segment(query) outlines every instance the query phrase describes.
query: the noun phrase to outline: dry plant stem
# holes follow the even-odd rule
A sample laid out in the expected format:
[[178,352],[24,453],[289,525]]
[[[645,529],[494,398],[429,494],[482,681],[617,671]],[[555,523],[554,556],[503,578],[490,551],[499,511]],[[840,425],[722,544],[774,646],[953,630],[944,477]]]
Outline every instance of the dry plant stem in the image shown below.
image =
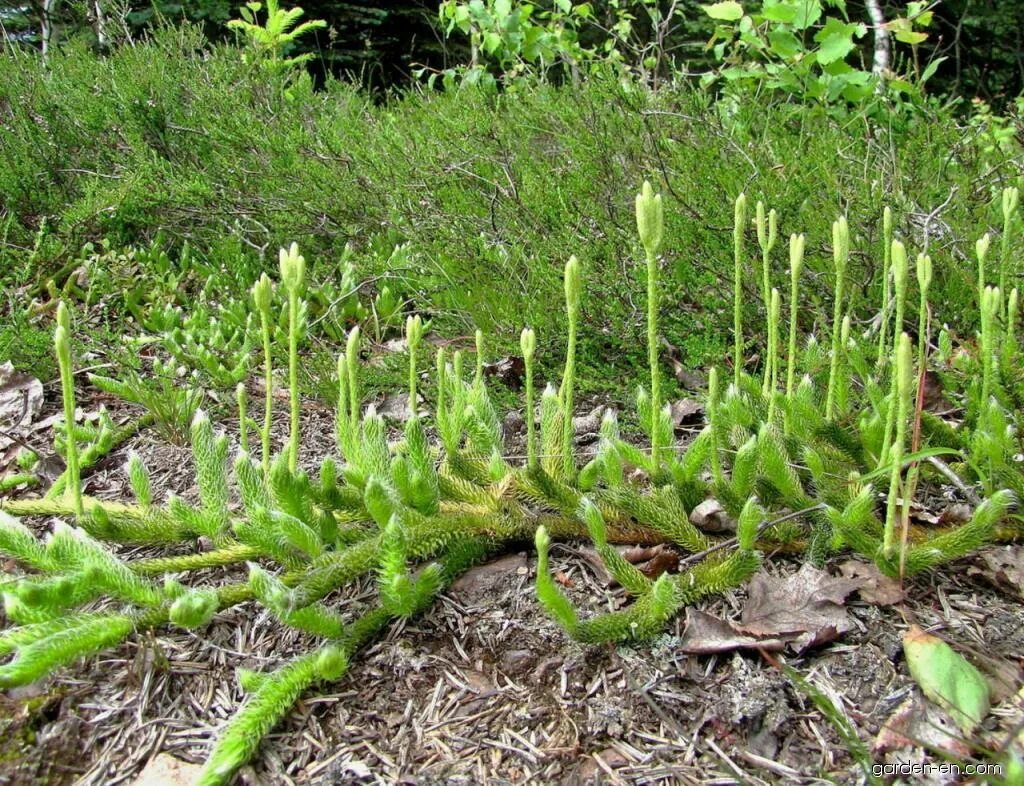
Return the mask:
[[[817,512],[827,510],[828,504],[820,503],[800,510],[789,513],[775,519],[762,521],[757,526],[755,534],[759,535],[771,527]],[[688,555],[679,561],[679,567],[699,562],[709,555],[738,544],[738,537],[730,537],[702,551]]]
[[935,456],[930,456],[925,459],[929,464],[941,474],[975,507],[981,504],[982,500],[974,490],[969,486],[949,467],[947,463]]

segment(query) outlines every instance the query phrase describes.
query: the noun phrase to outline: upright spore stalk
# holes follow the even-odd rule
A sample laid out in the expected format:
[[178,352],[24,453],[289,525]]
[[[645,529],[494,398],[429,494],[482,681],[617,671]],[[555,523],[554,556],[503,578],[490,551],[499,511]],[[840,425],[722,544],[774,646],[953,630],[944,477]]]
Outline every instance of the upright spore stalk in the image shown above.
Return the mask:
[[55,348],[61,379],[65,425],[66,451],[67,487],[71,494],[74,513],[78,516],[83,516],[84,510],[80,478],[80,466],[75,429],[75,399],[70,337],[71,333],[70,314],[63,300],[58,303],[56,315],[57,326],[55,330],[54,339]]
[[891,252],[893,236],[893,228],[892,211],[887,205],[883,212],[883,246],[882,301],[880,315],[879,338],[877,360],[876,366],[881,369],[889,356],[888,343],[888,332],[892,295],[891,280]]
[[651,463],[655,470],[660,466],[660,445],[658,421],[661,411],[661,392],[658,362],[658,328],[657,324],[659,303],[657,255],[663,238],[664,221],[662,195],[654,193],[651,183],[645,181],[635,200],[636,221],[641,242],[645,252],[647,271],[647,332],[648,354],[651,382],[651,420],[650,427],[651,449]]
[[825,417],[829,420],[833,418],[835,406],[835,398],[836,378],[839,366],[842,314],[845,276],[849,255],[849,233],[846,217],[840,217],[833,225],[832,229],[835,278],[832,333],[832,351],[826,401]]
[[264,362],[264,415],[263,426],[260,432],[262,454],[261,461],[264,477],[268,479],[270,472],[270,442],[273,408],[273,370],[271,340],[271,305],[273,285],[268,275],[264,272],[252,288],[252,296],[255,307],[259,315]]
[[739,390],[743,359],[742,302],[743,252],[743,242],[746,219],[746,196],[741,193],[735,201],[734,210],[733,246],[734,254],[734,384]]

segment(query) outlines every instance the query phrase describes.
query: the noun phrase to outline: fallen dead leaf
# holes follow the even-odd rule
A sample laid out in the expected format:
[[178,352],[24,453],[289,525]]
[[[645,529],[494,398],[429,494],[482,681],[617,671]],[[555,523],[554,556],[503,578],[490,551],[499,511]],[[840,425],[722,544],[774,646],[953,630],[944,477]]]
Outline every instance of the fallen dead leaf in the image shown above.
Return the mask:
[[736,533],[736,521],[730,517],[716,499],[707,499],[696,506],[690,514],[689,519],[692,524],[703,531],[711,533]]
[[473,598],[486,596],[502,581],[512,576],[518,575],[520,568],[529,568],[525,554],[520,553],[507,555],[495,560],[475,566],[464,573],[450,586],[449,591],[459,595]]
[[785,637],[800,651],[832,641],[851,628],[852,624],[843,605],[847,596],[858,587],[858,582],[844,578],[835,578],[809,564],[804,564],[797,573],[780,579],[763,572],[757,574],[750,580],[747,602],[743,610],[738,630],[759,637]]
[[[40,381],[30,375],[15,370],[10,361],[0,364],[0,429],[8,429],[15,430],[30,426],[41,411],[43,400],[43,387]],[[0,433],[0,450],[8,447],[12,440]]]
[[649,578],[656,579],[665,572],[675,570],[679,563],[679,554],[665,543],[649,547],[632,547],[622,551],[623,557],[635,566]]
[[686,626],[679,645],[680,651],[691,654],[709,654],[726,652],[741,649],[763,649],[771,651],[781,651],[787,643],[783,638],[761,638],[742,633],[729,622],[689,607],[686,611]]
[[862,600],[870,604],[882,606],[897,604],[903,600],[904,594],[899,581],[883,574],[879,570],[874,564],[852,559],[839,564],[838,568],[844,577],[851,580],[860,582],[857,591]]
[[507,356],[496,361],[484,364],[483,369],[485,377],[497,379],[512,389],[518,389],[522,386],[522,382],[525,374],[525,363],[523,358],[518,356]]
[[922,747],[928,750],[945,752],[954,759],[966,759],[974,752],[963,740],[961,734],[948,714],[937,706],[928,702],[915,693],[898,706],[883,724],[872,745],[872,753],[876,755],[907,748]]
[[978,575],[1000,590],[1008,591],[1020,598],[1024,598],[1024,546],[1016,545],[1009,545],[982,551],[977,555],[980,565],[969,568],[969,575]]
[[684,398],[673,402],[671,406],[671,419],[674,427],[690,426],[701,422],[704,417],[704,407],[702,403],[696,399]]

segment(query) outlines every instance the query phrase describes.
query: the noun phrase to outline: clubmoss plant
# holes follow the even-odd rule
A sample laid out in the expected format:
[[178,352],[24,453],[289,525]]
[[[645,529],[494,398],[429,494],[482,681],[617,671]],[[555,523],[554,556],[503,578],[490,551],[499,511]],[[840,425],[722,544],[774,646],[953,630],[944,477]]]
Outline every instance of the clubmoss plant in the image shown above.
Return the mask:
[[[792,400],[793,395],[797,361],[797,337],[799,306],[799,282],[804,260],[805,236],[795,234],[790,236],[790,312],[787,362],[786,401]],[[789,420],[787,416],[787,434],[789,429]]]
[[298,346],[303,327],[300,312],[300,302],[305,286],[305,259],[299,252],[297,243],[292,243],[288,250],[281,249],[279,256],[281,279],[288,301],[288,347],[289,369],[290,413],[289,446],[288,451],[289,466],[292,472],[297,471],[300,418],[300,404],[298,382]]
[[417,361],[417,351],[423,337],[423,323],[420,315],[414,315],[407,318],[406,325],[406,338],[409,355],[409,409],[411,414],[415,415],[417,408],[417,382],[418,378]]
[[483,386],[484,372],[484,335],[482,330],[478,329],[475,332],[475,345],[476,349],[475,362],[475,366],[474,387],[479,388]]
[[891,267],[891,256],[893,237],[893,221],[891,208],[887,205],[883,211],[882,251],[883,255],[882,284],[882,298],[879,316],[880,321],[877,357],[877,365],[880,370],[890,355],[888,344],[888,328],[892,306]]
[[263,273],[252,289],[252,299],[259,317],[264,363],[264,417],[260,435],[262,452],[261,459],[264,475],[269,478],[271,455],[271,447],[270,443],[273,412],[273,374],[271,309],[273,285],[268,275]]
[[[228,438],[200,411],[189,428],[199,501],[155,503],[148,470],[135,455],[126,470],[136,501],[123,503],[85,497],[50,497],[0,500],[0,556],[16,561],[19,570],[0,589],[9,626],[0,633],[0,687],[26,684],[75,659],[167,625],[199,630],[225,609],[250,601],[273,619],[312,638],[310,649],[265,675],[242,670],[238,677],[248,697],[219,733],[199,782],[226,784],[303,692],[343,676],[359,650],[395,621],[419,613],[474,562],[534,537],[538,549],[537,596],[542,608],[582,642],[613,642],[656,635],[684,605],[742,583],[761,566],[761,550],[783,548],[819,562],[842,546],[870,557],[888,575],[911,574],[1021,532],[1010,489],[1024,491],[1015,457],[1017,417],[992,389],[991,407],[970,406],[959,430],[923,417],[925,448],[965,458],[946,468],[983,487],[987,497],[964,526],[917,532],[896,560],[893,536],[899,500],[910,495],[901,481],[910,411],[911,340],[901,332],[892,366],[897,388],[886,403],[881,376],[850,329],[854,312],[843,314],[829,369],[827,349],[812,338],[798,358],[794,333],[803,238],[791,239],[791,325],[786,394],[779,394],[780,293],[769,292],[768,396],[761,379],[739,372],[725,391],[713,367],[705,409],[708,423],[688,445],[678,444],[661,398],[641,389],[636,404],[658,458],[620,435],[615,412],[604,414],[596,455],[576,472],[571,433],[575,353],[583,289],[582,272],[574,257],[566,266],[567,358],[560,391],[549,383],[541,397],[539,435],[534,433],[536,336],[527,328],[520,337],[526,368],[527,462],[505,455],[500,425],[482,369],[483,337],[478,338],[476,375],[464,379],[462,352],[437,351],[433,416],[413,410],[400,440],[389,441],[384,421],[360,395],[360,329],[352,328],[337,363],[336,454],[322,458],[318,473],[298,469],[292,439],[264,470],[244,451],[230,458]],[[577,610],[551,576],[551,540],[587,537],[631,601],[618,611],[591,615]],[[685,570],[651,579],[623,558],[614,543],[664,543],[686,552]],[[1010,346],[1013,323],[999,329],[1002,302],[994,288],[985,294],[984,341],[990,364]],[[701,531],[689,521],[695,506],[712,496],[737,520],[736,541]],[[352,617],[335,607],[336,591],[365,576],[375,577],[376,594],[351,601],[363,605]],[[40,538],[11,514],[74,517],[74,528],[58,521],[51,536]],[[170,556],[123,558],[104,543],[170,546]],[[408,321],[410,398],[415,401],[419,325]],[[246,581],[210,586],[211,570],[249,564]],[[885,522],[876,513],[875,477],[890,479]],[[284,291],[294,305],[296,248],[282,269]],[[874,470],[889,418],[896,437],[885,436],[892,462]],[[292,351],[296,309],[289,307],[282,339]],[[825,417],[826,373],[832,378],[836,418]],[[269,311],[269,281],[253,296],[256,310]],[[969,358],[948,372],[977,376],[977,359]],[[85,426],[72,425],[60,439],[84,441]],[[651,242],[652,216],[645,212],[637,228]],[[657,308],[649,310],[648,336],[657,339]],[[774,421],[777,407],[785,413],[787,434]],[[893,265],[899,303],[898,256],[894,243]]]
[[661,194],[655,194],[650,183],[646,181],[635,200],[636,219],[639,237],[645,253],[647,273],[647,337],[651,387],[650,399],[651,417],[649,432],[651,440],[651,462],[654,467],[659,467],[661,458],[660,430],[657,423],[661,410],[661,389],[659,367],[658,311],[659,307],[658,256],[664,233],[664,214]]
[[736,199],[734,205],[733,247],[734,255],[734,349],[733,357],[734,369],[734,384],[739,388],[743,363],[742,295],[742,282],[744,269],[743,249],[744,235],[746,220],[746,197],[742,193]]
[[575,256],[571,256],[566,264],[564,278],[568,325],[568,336],[564,374],[559,393],[562,411],[562,425],[563,437],[562,452],[565,477],[570,478],[575,474],[575,466],[572,449],[573,431],[573,416],[576,348],[582,285],[581,271],[579,261]]
[[933,268],[930,256],[923,254],[918,254],[915,269],[919,290],[919,310],[917,367],[922,379],[926,368],[927,353],[929,342],[928,338],[929,330],[929,314],[928,293],[933,276]]
[[781,319],[781,308],[780,295],[777,288],[772,288],[770,300],[768,331],[768,348],[767,356],[769,363],[765,373],[764,393],[768,399],[768,410],[767,419],[769,423],[774,422],[774,417],[778,385],[778,368],[781,351],[779,347],[779,327]]
[[1016,213],[1019,202],[1019,190],[1016,186],[1003,189],[1001,200],[1003,223],[1001,242],[999,281],[999,290],[1007,293],[1007,275],[1010,264],[1011,247],[1015,226]]
[[249,423],[247,413],[247,392],[245,384],[240,382],[236,388],[236,403],[238,412],[239,430],[239,449],[245,453],[249,453],[249,443],[248,439],[249,429]]
[[74,382],[70,341],[71,332],[70,315],[64,301],[60,301],[57,307],[56,318],[57,326],[55,330],[54,341],[61,380],[64,415],[66,459],[69,493],[72,499],[75,514],[81,516],[84,511],[82,499],[79,458],[75,426],[75,403]]
[[[758,242],[761,251],[762,273],[762,294],[766,317],[766,335],[770,335],[772,327],[771,314],[771,266],[770,255],[777,242],[777,214],[774,209],[770,210],[766,218],[764,203],[760,200],[756,203],[755,216],[755,223]],[[767,397],[771,388],[771,355],[767,355],[769,362],[765,364],[762,394]]]
[[531,328],[524,328],[521,333],[520,344],[524,359],[525,379],[525,416],[527,431],[527,453],[529,469],[534,470],[537,465],[537,457],[535,428],[534,369],[534,360],[536,349],[536,334]]
[[[892,247],[892,268],[895,297],[895,335],[902,333],[907,289],[908,271],[907,256],[905,246],[899,241],[894,241]],[[892,434],[895,423],[898,380],[898,374],[894,367],[890,372],[890,388],[885,427],[879,463],[879,468],[888,464]],[[898,340],[894,346],[894,355],[898,344]]]
[[[889,454],[892,467],[891,471],[883,541],[883,556],[889,560],[893,557],[895,549],[895,531],[901,495],[903,460],[906,431],[911,405],[912,354],[910,337],[905,333],[901,333],[895,352],[893,368],[897,382],[897,396],[893,405],[896,412],[895,435]],[[903,499],[903,506],[909,506],[909,500]]]
[[981,305],[981,325],[980,348],[982,355],[982,382],[981,403],[982,407],[988,406],[988,402],[996,390],[995,359],[997,322],[1001,309],[1001,290],[997,287],[987,286],[982,294]]
[[845,217],[841,217],[833,223],[832,232],[835,279],[833,311],[831,361],[826,399],[825,416],[827,420],[833,419],[835,408],[835,392],[841,352],[841,329],[845,278],[850,249],[848,224]]
[[975,246],[975,251],[977,260],[978,280],[978,302],[980,307],[981,300],[986,284],[986,261],[991,242],[991,237],[988,232],[976,241]]

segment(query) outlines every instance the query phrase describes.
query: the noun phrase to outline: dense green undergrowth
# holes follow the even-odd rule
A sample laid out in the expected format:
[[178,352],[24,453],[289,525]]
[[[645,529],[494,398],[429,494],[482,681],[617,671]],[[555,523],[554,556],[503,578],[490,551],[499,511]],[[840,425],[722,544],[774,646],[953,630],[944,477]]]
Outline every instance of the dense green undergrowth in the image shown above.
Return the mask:
[[[226,783],[305,690],[342,677],[359,650],[395,619],[417,615],[472,562],[533,537],[538,553],[536,591],[542,605],[576,640],[591,643],[651,637],[689,603],[740,584],[760,568],[766,550],[784,549],[820,564],[841,551],[854,550],[892,577],[912,575],[970,553],[989,542],[1021,537],[1023,520],[1014,508],[1024,489],[1018,458],[1024,383],[1019,360],[1017,258],[993,250],[988,233],[978,240],[969,279],[979,331],[975,342],[931,319],[934,262],[922,251],[912,261],[888,208],[882,214],[880,297],[872,309],[850,295],[854,239],[845,216],[831,224],[829,280],[834,315],[804,342],[797,334],[800,318],[809,314],[805,236],[790,236],[788,268],[771,261],[780,240],[776,214],[739,196],[732,207],[733,367],[711,368],[704,429],[685,445],[674,435],[660,361],[661,252],[668,248],[664,199],[646,183],[629,215],[638,232],[645,266],[647,383],[636,392],[636,417],[645,435],[644,445],[622,438],[614,411],[603,417],[597,454],[584,460],[574,452],[573,429],[581,340],[599,328],[584,316],[594,295],[579,259],[569,256],[560,276],[566,323],[561,381],[539,390],[537,332],[523,328],[518,343],[525,364],[526,460],[505,455],[501,425],[483,369],[488,350],[483,331],[476,331],[474,355],[441,347],[428,359],[421,314],[405,321],[408,401],[423,401],[431,414],[410,411],[397,440],[364,396],[361,328],[348,330],[334,373],[336,456],[321,457],[315,474],[300,468],[299,344],[310,325],[306,260],[296,245],[280,250],[278,284],[262,274],[243,307],[256,326],[249,372],[271,380],[256,403],[242,384],[237,393],[238,448],[199,410],[189,427],[199,500],[156,500],[145,461],[132,453],[125,468],[136,500],[116,503],[82,495],[81,473],[125,437],[102,415],[93,426],[76,423],[74,318],[64,299],[56,302],[54,338],[65,416],[55,445],[67,468],[46,495],[4,501],[0,516],[0,553],[20,565],[3,583],[4,613],[12,625],[0,633],[0,688],[31,683],[63,665],[164,625],[200,630],[222,609],[255,600],[281,623],[310,634],[318,643],[274,672],[238,672],[248,699],[221,731],[199,782]],[[583,616],[549,573],[548,550],[552,537],[590,537],[607,570],[634,600],[619,611]],[[909,517],[913,499],[948,485],[976,502],[966,523],[920,528]],[[612,542],[668,542],[688,554],[683,571],[650,578],[624,559]],[[288,439],[279,455],[270,450],[275,358],[283,356],[288,384]],[[712,497],[737,521],[734,539],[702,532],[689,519],[692,509]],[[357,610],[338,613],[330,593],[367,574],[376,576],[377,596]],[[936,412],[923,406],[926,372],[937,375],[953,410]],[[755,268],[766,318],[746,319],[744,277]],[[245,564],[247,581],[195,581],[192,571]],[[1015,238],[1019,194],[1011,188],[1000,195],[1004,237]],[[168,545],[175,556],[126,559],[118,547],[127,544]],[[745,362],[743,336],[761,333],[766,349],[758,368]],[[59,516],[46,535],[15,517]],[[917,339],[904,330],[908,305],[919,302]],[[210,369],[233,376],[239,366],[210,361]],[[433,389],[425,391],[420,371],[433,364]],[[118,381],[91,377],[93,384],[117,391]],[[752,217],[756,245],[746,242]],[[188,344],[188,329],[173,341]]]
[[[581,383],[586,390],[620,378],[632,384],[644,362],[642,310],[631,293],[643,285],[643,268],[634,255],[629,206],[618,185],[657,173],[666,186],[667,215],[661,332],[689,367],[717,360],[728,350],[723,331],[729,326],[729,207],[721,195],[744,192],[775,206],[785,226],[808,232],[806,298],[828,308],[829,217],[840,208],[848,215],[858,249],[878,245],[880,203],[893,205],[902,235],[931,252],[936,266],[933,301],[974,328],[969,283],[970,238],[976,227],[999,227],[998,191],[1019,179],[1021,162],[1014,150],[986,150],[981,129],[960,130],[951,116],[908,113],[894,118],[895,128],[880,128],[853,117],[841,125],[803,106],[746,104],[727,112],[687,86],[665,85],[657,92],[596,79],[568,88],[523,85],[499,96],[469,89],[442,95],[410,93],[376,104],[347,84],[331,81],[314,93],[306,81],[249,67],[235,49],[214,47],[186,28],[158,32],[153,39],[99,57],[73,46],[52,56],[49,69],[22,53],[0,55],[0,147],[0,278],[12,313],[52,277],[61,292],[87,258],[82,244],[145,251],[156,238],[172,259],[226,273],[216,284],[239,296],[270,263],[267,254],[297,237],[317,264],[316,283],[342,288],[343,256],[372,297],[386,285],[400,302],[410,301],[446,335],[469,334],[478,325],[493,336],[496,354],[511,353],[523,321],[536,327],[543,341],[564,331],[559,260],[571,249],[581,260],[593,293],[583,316],[596,328],[580,338]],[[857,252],[850,261],[850,291],[855,298],[877,299],[877,255]],[[175,304],[189,308],[200,284],[196,275]],[[759,309],[753,278],[744,307],[748,319]],[[144,278],[161,270],[143,259],[133,265]],[[815,327],[811,309],[800,329]]]

